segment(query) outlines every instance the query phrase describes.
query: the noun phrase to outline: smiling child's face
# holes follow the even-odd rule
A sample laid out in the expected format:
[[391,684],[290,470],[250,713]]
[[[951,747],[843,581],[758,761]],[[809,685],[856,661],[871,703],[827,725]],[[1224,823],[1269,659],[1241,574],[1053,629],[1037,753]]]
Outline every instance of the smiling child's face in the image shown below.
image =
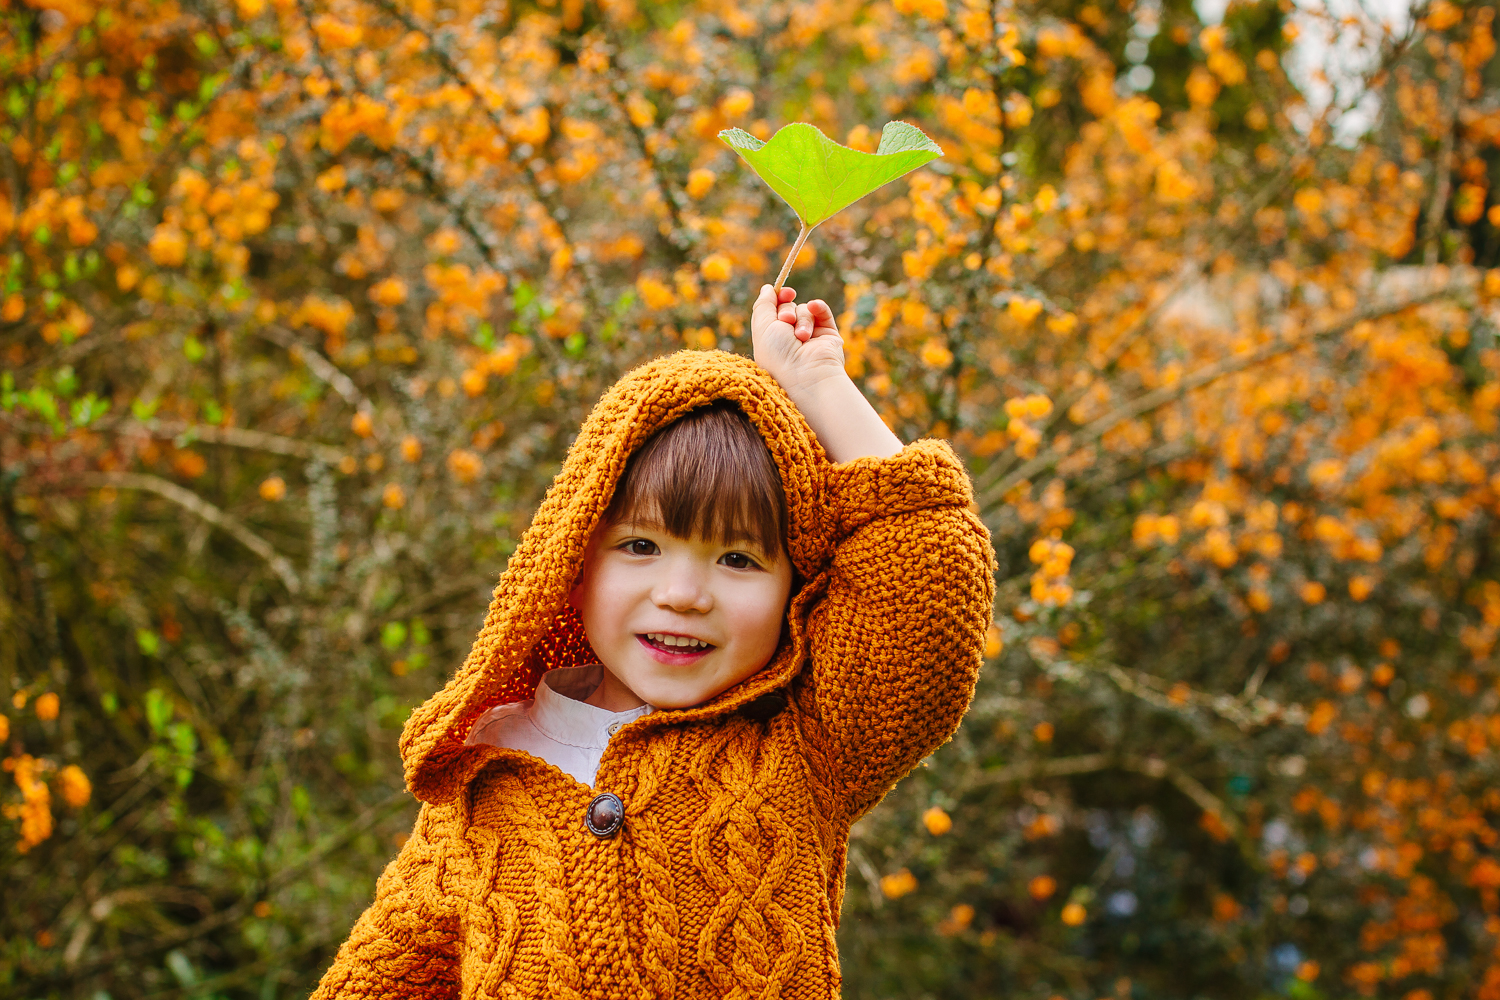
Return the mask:
[[[617,712],[645,703],[660,709],[686,708],[709,700],[764,667],[776,650],[792,581],[792,567],[783,552],[767,553],[745,538],[726,543],[671,535],[658,525],[630,519],[601,526],[592,538],[580,576],[568,600],[579,611],[589,640],[605,668],[604,685],[589,702]],[[706,644],[671,645],[691,638]]]

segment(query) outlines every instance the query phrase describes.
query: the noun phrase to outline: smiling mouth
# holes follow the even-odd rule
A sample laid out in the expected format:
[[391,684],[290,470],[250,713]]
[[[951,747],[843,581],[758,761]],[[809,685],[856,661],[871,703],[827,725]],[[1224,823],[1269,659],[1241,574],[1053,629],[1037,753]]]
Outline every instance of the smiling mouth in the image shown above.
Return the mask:
[[717,648],[703,641],[684,636],[679,636],[666,633],[644,633],[636,635],[639,642],[653,650],[666,654],[682,657],[689,657],[705,654]]

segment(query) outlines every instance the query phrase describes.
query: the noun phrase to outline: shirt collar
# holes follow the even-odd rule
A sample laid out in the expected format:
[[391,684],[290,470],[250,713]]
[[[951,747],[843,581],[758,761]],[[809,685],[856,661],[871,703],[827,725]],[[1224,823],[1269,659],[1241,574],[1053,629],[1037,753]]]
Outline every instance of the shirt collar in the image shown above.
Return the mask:
[[603,667],[600,663],[581,666],[555,669],[546,673],[536,687],[533,706],[530,715],[532,723],[547,736],[563,744],[582,748],[603,749],[617,728],[652,712],[652,706],[644,705],[622,712],[611,712],[586,703],[583,699],[589,696],[602,680]]

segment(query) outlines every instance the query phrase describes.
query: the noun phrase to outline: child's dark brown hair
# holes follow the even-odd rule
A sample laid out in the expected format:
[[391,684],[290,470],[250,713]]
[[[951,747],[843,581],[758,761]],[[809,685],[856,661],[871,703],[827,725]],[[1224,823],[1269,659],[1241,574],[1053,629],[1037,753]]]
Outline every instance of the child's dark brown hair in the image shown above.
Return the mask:
[[787,503],[779,474],[765,442],[732,400],[718,400],[690,412],[658,431],[631,456],[604,516],[604,523],[613,523],[627,516],[657,522],[670,534],[685,538],[697,536],[729,545],[740,539],[756,543],[768,558],[781,558],[786,551]]

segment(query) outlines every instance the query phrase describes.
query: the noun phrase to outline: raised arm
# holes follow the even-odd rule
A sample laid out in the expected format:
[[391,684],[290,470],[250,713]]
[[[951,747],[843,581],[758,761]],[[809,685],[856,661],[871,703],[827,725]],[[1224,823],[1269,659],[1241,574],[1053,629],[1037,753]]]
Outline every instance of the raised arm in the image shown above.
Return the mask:
[[827,468],[827,515],[837,544],[825,593],[810,617],[811,677],[802,699],[808,699],[835,773],[836,793],[851,820],[869,809],[907,772],[953,734],[971,700],[993,611],[995,563],[987,529],[970,510],[971,486],[961,462],[945,442],[924,438],[890,458],[863,458]]
[[993,610],[995,561],[986,528],[970,509],[973,489],[962,463],[946,443],[930,439],[903,446],[845,372],[841,340],[832,311],[822,299],[795,305],[795,290],[783,288],[779,296],[767,284],[753,307],[751,323],[756,361],[769,370],[804,415],[832,462],[825,475],[825,530],[837,544],[826,589],[811,618],[812,670],[798,693],[799,704],[813,719],[812,733],[833,765],[834,794],[851,819],[867,810],[908,770],[953,734],[971,699]]
[[432,805],[423,805],[411,837],[377,882],[375,900],[356,923],[311,999],[364,998],[376,1000],[454,1000],[459,994],[456,914],[446,899],[439,875],[446,867],[440,860],[441,824]]

